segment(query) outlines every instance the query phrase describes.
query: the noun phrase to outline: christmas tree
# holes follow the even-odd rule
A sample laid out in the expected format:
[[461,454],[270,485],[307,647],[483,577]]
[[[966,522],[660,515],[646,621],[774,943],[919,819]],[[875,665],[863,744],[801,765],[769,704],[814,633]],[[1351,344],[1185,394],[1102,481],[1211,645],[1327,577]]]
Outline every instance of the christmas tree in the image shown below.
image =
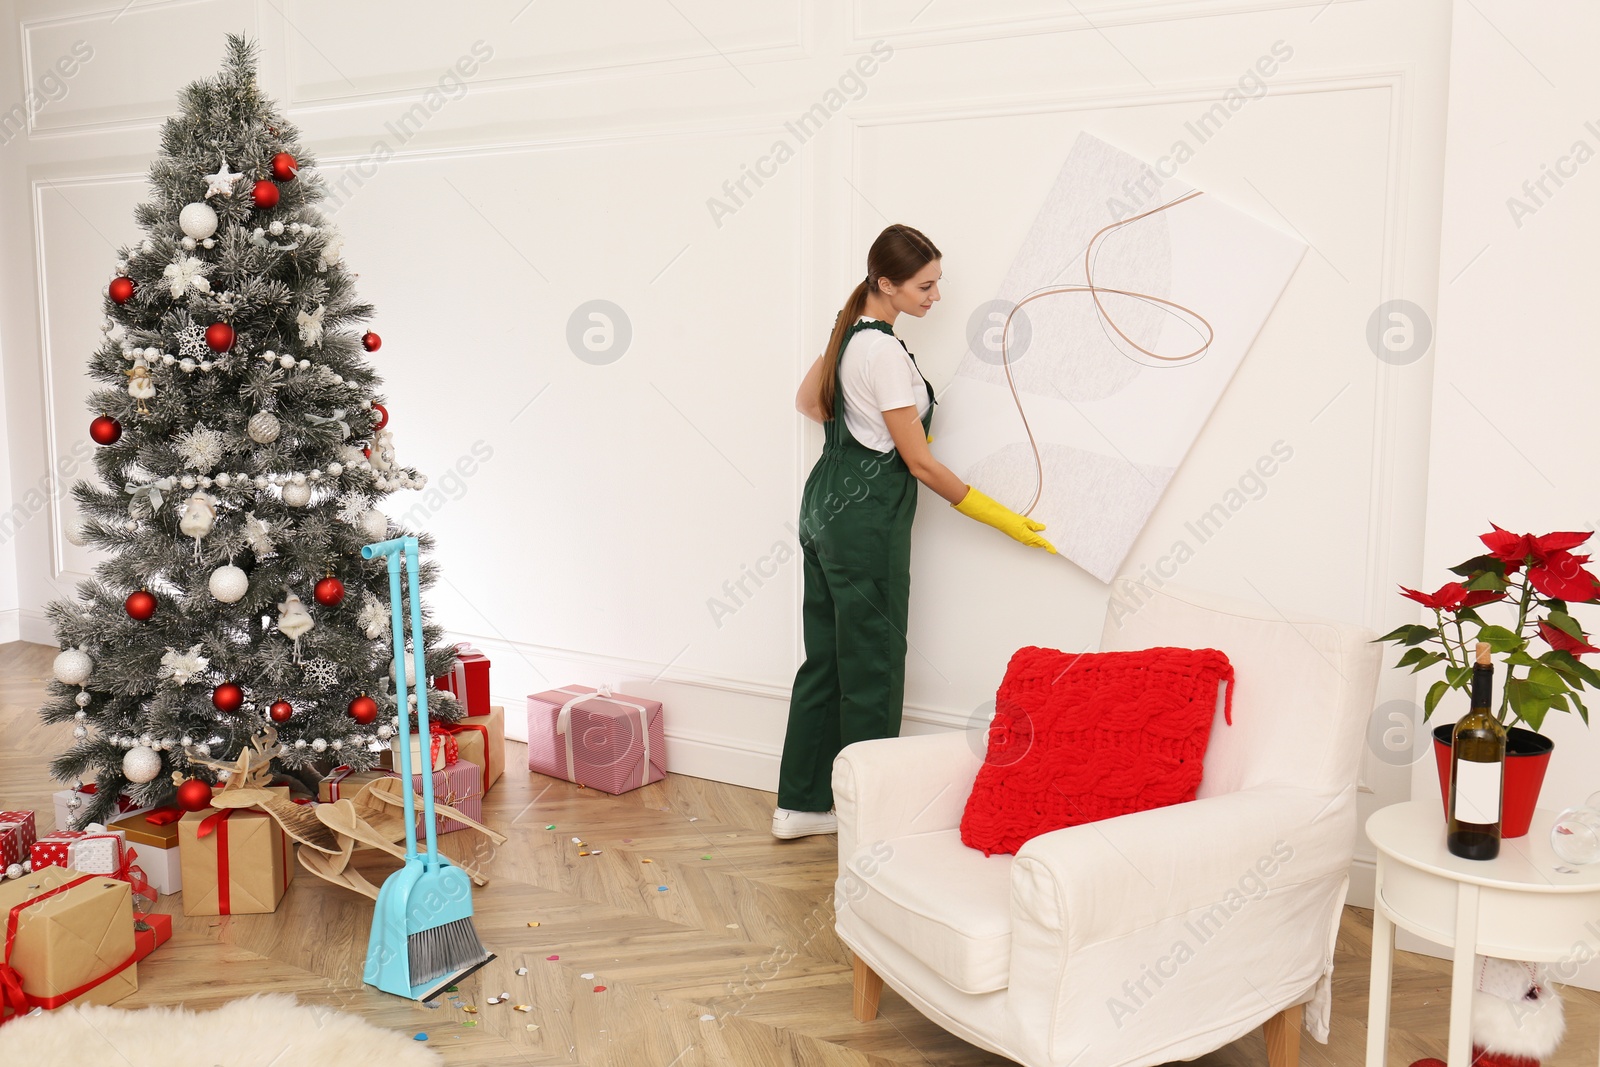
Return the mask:
[[[144,240],[121,250],[106,297],[105,341],[89,362],[89,375],[105,385],[89,398],[99,486],[83,480],[72,487],[83,520],[68,536],[111,553],[71,600],[48,607],[61,647],[42,717],[48,723],[76,720],[73,746],[54,760],[51,771],[62,782],[96,781],[97,792],[74,810],[73,825],[108,820],[119,792],[141,805],[170,803],[181,781],[180,800],[201,804],[213,772],[199,760],[229,760],[269,725],[286,747],[278,769],[308,777],[338,762],[362,770],[375,764],[395,717],[387,567],[360,557],[361,545],[412,532],[425,554],[434,544],[426,533],[401,529],[375,507],[393,490],[422,487],[424,477],[396,462],[377,376],[365,358],[381,341],[360,327],[374,309],[358,300],[337,232],[317,208],[327,191],[295,129],[256,87],[254,45],[234,35],[221,73],[183,89],[180,114],[166,121],[150,176],[153,196],[134,212]],[[453,656],[424,608],[427,673],[448,674]],[[443,693],[430,695],[430,712],[446,721],[461,717],[461,706]],[[432,586],[436,564],[419,567],[420,587]]]

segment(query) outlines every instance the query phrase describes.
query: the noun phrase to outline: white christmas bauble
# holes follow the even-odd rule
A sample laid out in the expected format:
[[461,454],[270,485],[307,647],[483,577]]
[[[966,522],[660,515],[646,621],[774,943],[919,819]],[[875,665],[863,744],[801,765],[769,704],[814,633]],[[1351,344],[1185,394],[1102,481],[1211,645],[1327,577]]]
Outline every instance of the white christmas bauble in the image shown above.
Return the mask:
[[66,525],[64,533],[65,538],[72,544],[81,547],[87,543],[84,534],[82,525],[75,521],[69,521]]
[[180,243],[185,250],[192,250],[197,247],[197,243],[195,239],[191,237],[185,236]]
[[312,494],[310,486],[302,482],[290,482],[282,487],[282,497],[285,505],[291,507],[303,507],[310,502]]
[[281,368],[288,369],[295,366],[295,358],[291,355],[285,354],[280,356],[278,361]]
[[379,738],[383,739],[387,739],[392,736],[394,732],[393,727],[387,724],[383,724],[378,727],[376,732]]
[[25,873],[20,863],[9,865],[5,871],[5,876],[10,879],[20,878]]
[[131,782],[142,783],[151,781],[159,775],[161,768],[161,757],[149,747],[140,746],[128,750],[124,756],[122,764],[123,775]]
[[214,480],[217,485],[224,488],[228,487],[232,480],[232,476],[227,472],[221,472],[216,475]]
[[335,739],[329,742],[329,747],[336,752],[342,750],[343,742],[341,739]]
[[181,476],[179,484],[184,488],[191,489],[195,487],[197,483],[195,477],[190,474],[185,474]]
[[388,531],[388,518],[384,513],[376,509],[370,509],[361,515],[359,520],[361,532],[372,542],[380,541],[386,538]]
[[[408,654],[405,658],[405,674],[406,684],[409,689],[414,689],[415,685],[415,662],[413,657]],[[396,673],[393,658],[391,658],[391,663],[389,675],[392,679]]]
[[306,370],[310,368],[311,364],[309,359],[302,358],[298,362],[299,369]]
[[235,603],[243,597],[248,589],[248,578],[243,570],[229,563],[212,571],[208,584],[212,596],[219,601],[225,603]]
[[215,247],[215,240],[212,238],[208,238],[200,242],[203,248],[210,249]]
[[61,651],[53,662],[53,673],[58,681],[66,685],[81,685],[87,682],[93,669],[92,659],[80,648],[71,648]]
[[298,750],[306,748],[306,743],[304,739],[301,739],[296,739],[293,744],[293,747]]
[[202,240],[210,237],[216,232],[218,225],[218,217],[214,209],[207,204],[199,202],[187,204],[179,213],[179,226],[187,236],[196,240]]
[[337,478],[343,471],[343,466],[337,460],[328,464],[326,473],[331,477]]
[[314,751],[320,754],[326,750],[328,746],[327,742],[321,738],[316,738],[311,742],[311,746]]
[[80,691],[74,699],[79,708],[85,708],[91,703],[91,699],[88,693],[84,691]]
[[252,416],[247,425],[247,432],[251,440],[259,444],[269,444],[278,438],[281,428],[280,423],[276,416],[270,412],[262,411]]

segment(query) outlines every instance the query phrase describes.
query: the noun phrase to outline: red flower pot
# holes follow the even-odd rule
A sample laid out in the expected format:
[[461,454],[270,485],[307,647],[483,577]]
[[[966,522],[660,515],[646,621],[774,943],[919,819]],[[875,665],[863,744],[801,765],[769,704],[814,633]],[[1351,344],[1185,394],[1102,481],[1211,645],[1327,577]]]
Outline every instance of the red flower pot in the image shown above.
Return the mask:
[[[1508,731],[1502,802],[1502,839],[1522,837],[1527,833],[1554,745],[1553,741],[1540,734],[1518,727],[1512,727]],[[1433,732],[1435,757],[1445,813],[1448,820],[1449,781],[1451,762],[1451,745],[1454,727],[1452,723],[1436,727]]]

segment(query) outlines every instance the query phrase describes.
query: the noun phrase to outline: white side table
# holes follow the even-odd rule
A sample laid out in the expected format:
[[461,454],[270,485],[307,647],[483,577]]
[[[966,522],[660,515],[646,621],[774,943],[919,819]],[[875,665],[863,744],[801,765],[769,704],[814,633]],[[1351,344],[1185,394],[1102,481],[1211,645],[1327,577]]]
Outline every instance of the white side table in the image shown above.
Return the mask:
[[1538,808],[1527,836],[1503,841],[1499,856],[1491,861],[1467,861],[1448,852],[1443,807],[1437,795],[1377,810],[1368,820],[1365,829],[1377,852],[1366,1067],[1385,1067],[1395,924],[1453,950],[1448,1055],[1448,1067],[1470,1067],[1470,1001],[1475,984],[1474,954],[1535,962],[1554,962],[1568,958],[1585,935],[1584,924],[1600,920],[1600,864],[1574,868],[1557,857],[1549,845],[1549,830],[1559,812]]

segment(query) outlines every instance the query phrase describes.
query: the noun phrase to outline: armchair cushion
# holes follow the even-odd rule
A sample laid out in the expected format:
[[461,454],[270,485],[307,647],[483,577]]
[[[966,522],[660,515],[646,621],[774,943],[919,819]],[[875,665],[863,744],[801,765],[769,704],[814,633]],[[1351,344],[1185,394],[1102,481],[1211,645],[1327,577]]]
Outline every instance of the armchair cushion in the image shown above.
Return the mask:
[[836,887],[836,912],[848,912],[931,969],[954,989],[976,995],[1007,988],[1011,967],[1011,856],[984,857],[961,843],[957,828],[903,836],[862,846],[845,863]]
[[961,821],[961,841],[985,854],[1014,853],[1033,837],[1059,829],[1195,799],[1201,779],[1205,754],[1222,687],[1226,686],[1225,716],[1231,701],[1233,672],[1226,655],[1213,649],[1155,648],[1137,651],[1079,654],[1029,646],[1014,653],[998,693],[990,729],[988,755],[976,778]]

